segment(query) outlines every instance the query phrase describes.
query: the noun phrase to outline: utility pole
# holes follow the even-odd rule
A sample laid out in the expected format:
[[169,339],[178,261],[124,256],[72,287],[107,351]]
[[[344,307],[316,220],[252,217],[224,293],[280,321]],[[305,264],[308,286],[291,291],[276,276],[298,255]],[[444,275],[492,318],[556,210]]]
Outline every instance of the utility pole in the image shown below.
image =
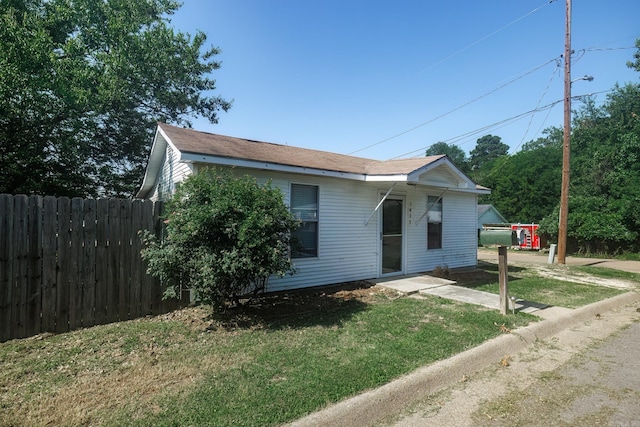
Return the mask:
[[571,0],[566,0],[566,15],[565,42],[564,61],[565,65],[564,82],[564,124],[563,147],[562,179],[558,235],[558,264],[565,264],[566,260],[569,192],[570,170],[570,143],[571,121],[571,19]]

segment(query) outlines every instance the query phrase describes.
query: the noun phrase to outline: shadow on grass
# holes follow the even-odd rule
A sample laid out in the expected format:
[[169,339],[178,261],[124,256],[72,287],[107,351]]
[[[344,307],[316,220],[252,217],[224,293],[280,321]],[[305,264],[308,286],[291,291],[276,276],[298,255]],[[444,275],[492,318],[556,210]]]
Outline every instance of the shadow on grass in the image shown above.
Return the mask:
[[[471,288],[494,283],[498,283],[499,279],[499,267],[498,263],[483,261],[479,261],[476,269],[468,271],[462,271],[458,272],[454,271],[450,274],[448,278],[455,281],[458,286],[461,286]],[[519,273],[527,270],[527,268],[523,267],[508,265],[508,273]],[[508,278],[509,282],[519,280],[521,278],[509,275]]]
[[[271,293],[255,297],[241,306],[233,308],[222,314],[217,314],[210,319],[212,328],[222,328],[226,330],[245,329],[272,329],[303,328],[313,326],[338,326],[349,320],[357,313],[368,309],[371,304],[384,298],[396,297],[385,294],[393,291],[379,287],[367,281],[357,281],[328,286]],[[480,261],[476,270],[450,271],[446,278],[456,281],[457,285],[471,288],[499,282],[499,268],[497,263]],[[527,268],[513,266],[509,266],[509,272],[521,272]],[[509,276],[509,281],[518,281],[519,277]]]
[[212,317],[212,327],[230,330],[237,329],[273,329],[300,328],[312,326],[322,326],[329,327],[339,325],[348,320],[355,314],[366,309],[373,300],[380,297],[386,291],[375,288],[373,284],[365,281],[345,283],[333,286],[270,293],[253,298],[241,306],[233,308],[222,314],[217,314]]

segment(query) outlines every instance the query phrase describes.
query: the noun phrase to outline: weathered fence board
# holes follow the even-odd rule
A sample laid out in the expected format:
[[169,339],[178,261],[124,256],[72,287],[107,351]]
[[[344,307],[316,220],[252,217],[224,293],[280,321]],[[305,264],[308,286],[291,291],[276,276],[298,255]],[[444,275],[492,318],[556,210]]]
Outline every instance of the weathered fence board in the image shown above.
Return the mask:
[[42,297],[41,293],[42,273],[42,229],[40,221],[43,214],[43,197],[30,196],[29,200],[28,209],[29,209],[27,230],[28,232],[28,263],[27,267],[28,277],[28,285],[25,292],[27,296],[25,334],[27,336],[31,336],[40,332],[39,326],[41,311]]
[[70,255],[70,240],[71,236],[70,229],[71,202],[69,198],[65,197],[58,198],[58,207],[57,252],[57,271],[56,286],[57,290],[56,294],[57,298],[56,305],[56,326],[54,332],[64,332],[68,331],[69,321],[69,314],[70,284],[69,277],[71,268]]
[[102,324],[107,322],[107,289],[109,285],[108,276],[108,268],[107,247],[108,237],[109,199],[97,199],[96,216],[96,271],[95,292],[95,304],[94,308],[95,314],[95,324]]
[[119,319],[127,319],[129,314],[130,306],[129,290],[130,288],[129,265],[128,261],[130,257],[130,230],[131,226],[130,219],[130,203],[121,199],[119,205],[121,225],[119,239],[119,254],[120,260],[118,264],[118,286],[119,284],[118,295]]
[[143,246],[141,234],[145,229],[161,238],[163,227],[161,219],[162,202],[116,199],[89,199],[43,196],[5,195],[0,196],[0,341],[25,337],[44,332],[64,332],[78,328],[131,319],[151,314],[158,314],[183,306],[180,300],[162,300],[162,287],[158,280],[147,273],[147,266],[139,254]]
[[28,248],[27,241],[28,237],[27,228],[28,196],[21,195],[14,198],[14,212],[13,216],[14,238],[13,246],[14,252],[14,270],[12,300],[12,325],[18,338],[22,338],[26,336],[26,289],[28,284],[27,279],[27,260]]
[[71,203],[70,251],[71,270],[69,276],[69,328],[73,330],[82,326],[82,275],[81,277],[82,268],[83,252],[82,243],[84,239],[83,232],[83,200],[80,198],[72,198]]
[[[46,331],[55,331],[56,321],[57,289],[57,237],[58,215],[57,198],[50,196],[46,196],[43,201],[44,203],[43,209],[42,246],[42,307],[41,330]],[[0,208],[0,216],[3,212]]]
[[107,249],[107,261],[108,265],[106,293],[107,291],[107,322],[114,322],[118,320],[119,316],[119,310],[117,309],[119,301],[118,294],[119,294],[118,267],[120,260],[119,253],[119,233],[120,223],[119,200],[110,198],[109,203]]
[[0,338],[12,336],[12,301],[13,279],[13,252],[12,248],[13,238],[13,197],[8,195],[0,195],[0,212],[4,212],[0,217],[0,320]]
[[88,199],[83,202],[83,215],[84,226],[82,258],[82,327],[94,326],[95,322],[95,297],[96,249],[96,200]]

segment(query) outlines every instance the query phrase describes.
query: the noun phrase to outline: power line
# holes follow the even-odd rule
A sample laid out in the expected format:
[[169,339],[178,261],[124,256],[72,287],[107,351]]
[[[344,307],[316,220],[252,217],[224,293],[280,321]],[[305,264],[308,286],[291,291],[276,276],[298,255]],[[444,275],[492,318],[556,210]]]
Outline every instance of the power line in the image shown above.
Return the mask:
[[558,58],[554,58],[526,72],[488,92],[473,99],[434,118],[399,133],[370,145],[348,153],[351,155],[363,151],[391,140],[408,133],[442,118],[467,106],[496,92],[505,87],[527,76],[549,64],[558,60]]
[[607,48],[597,48],[595,47],[583,49],[583,50],[588,52],[593,51],[609,51],[622,50],[637,49],[637,47],[636,46],[630,46],[632,47],[627,47]]
[[465,51],[489,38],[523,19],[535,13],[541,9],[556,1],[557,0],[549,0],[540,6],[522,16],[502,27],[494,31],[472,43],[448,56],[442,59],[422,70],[417,74],[421,74],[432,69],[454,57]]
[[[547,85],[538,101],[536,105],[536,110],[540,105],[548,91],[554,79],[556,71],[561,67],[557,62],[556,67],[551,74],[551,76]],[[530,129],[535,113],[531,114],[529,122],[520,142],[513,151],[515,152],[523,144],[526,137]],[[550,108],[549,111],[550,113]]]
[[[505,126],[513,122],[523,118],[529,115],[549,110],[563,102],[563,98],[541,107],[536,108],[523,113],[518,114],[471,131],[438,142],[451,143],[489,130]],[[423,152],[433,144],[419,148],[410,152],[404,153],[387,160],[393,160],[407,157],[420,152]],[[572,96],[573,99],[578,99],[599,94],[611,92],[612,89],[581,95]],[[459,143],[454,145],[459,147]]]
[[[484,132],[497,126],[505,125],[534,113],[543,111],[556,105],[563,101],[561,100],[548,105],[516,115],[482,127],[453,137],[442,141],[446,143],[454,142],[467,137]],[[405,157],[420,152],[422,152],[434,144],[430,144],[430,145],[419,148],[410,152],[393,157],[391,160]]]

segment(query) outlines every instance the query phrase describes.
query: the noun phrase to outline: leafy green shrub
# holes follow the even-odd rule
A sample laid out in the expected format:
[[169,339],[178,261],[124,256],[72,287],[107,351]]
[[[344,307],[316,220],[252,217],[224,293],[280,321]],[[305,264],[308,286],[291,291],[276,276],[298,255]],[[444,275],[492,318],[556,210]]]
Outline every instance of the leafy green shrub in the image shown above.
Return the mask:
[[148,233],[144,237],[146,246],[142,253],[143,258],[148,261],[148,272],[169,284],[164,296],[174,296],[182,287],[191,289],[197,301],[213,305],[214,309],[223,310],[232,303],[239,304],[241,298],[254,296],[266,289],[268,279],[272,275],[283,276],[294,271],[289,255],[292,231],[299,225],[289,211],[278,188],[272,188],[270,182],[260,186],[252,176],[234,177],[230,172],[208,169],[186,179],[166,205],[166,235],[163,241]]

